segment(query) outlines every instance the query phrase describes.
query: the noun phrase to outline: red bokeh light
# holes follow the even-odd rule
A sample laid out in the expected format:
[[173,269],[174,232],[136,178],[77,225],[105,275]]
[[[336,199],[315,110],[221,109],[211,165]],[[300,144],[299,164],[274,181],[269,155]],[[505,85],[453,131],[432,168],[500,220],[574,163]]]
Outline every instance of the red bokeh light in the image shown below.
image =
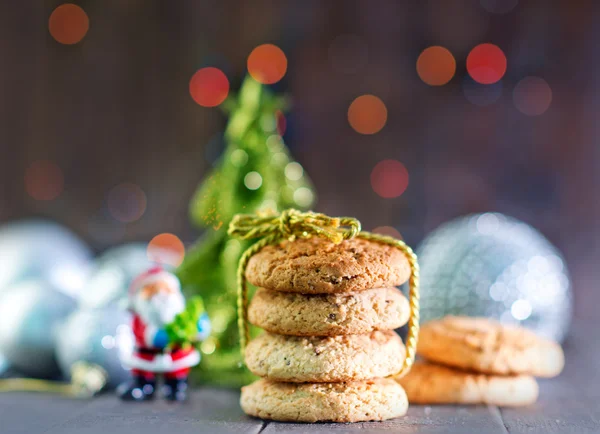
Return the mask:
[[87,33],[89,28],[89,18],[82,8],[74,4],[67,3],[59,6],[53,11],[49,18],[48,27],[50,33],[57,42],[68,45],[75,44],[82,40]]
[[50,161],[42,161],[33,162],[26,170],[24,179],[25,183],[25,188],[27,192],[33,199],[43,201],[48,201],[56,199],[62,193],[64,186],[64,178],[62,170],[54,163]]
[[371,173],[371,185],[374,191],[380,196],[384,198],[395,198],[401,196],[408,186],[409,180],[409,175],[407,170],[403,164],[396,160],[383,160],[374,167]]
[[275,114],[277,127],[277,131],[280,136],[284,136],[287,126],[287,121],[285,116],[282,111],[278,110],[277,110]]
[[466,65],[469,75],[477,82],[483,84],[492,84],[497,82],[503,77],[506,72],[507,66],[507,60],[503,51],[496,45],[488,43],[484,43],[477,46],[472,49],[467,58]]
[[287,58],[282,50],[278,47],[272,44],[263,44],[255,48],[250,54],[247,61],[247,66],[249,74],[257,81],[263,84],[273,84],[281,80],[287,71]]
[[192,76],[189,85],[189,90],[190,94],[196,103],[205,107],[214,107],[219,105],[227,98],[229,91],[229,81],[224,73],[220,69],[213,67],[207,67],[199,70]]

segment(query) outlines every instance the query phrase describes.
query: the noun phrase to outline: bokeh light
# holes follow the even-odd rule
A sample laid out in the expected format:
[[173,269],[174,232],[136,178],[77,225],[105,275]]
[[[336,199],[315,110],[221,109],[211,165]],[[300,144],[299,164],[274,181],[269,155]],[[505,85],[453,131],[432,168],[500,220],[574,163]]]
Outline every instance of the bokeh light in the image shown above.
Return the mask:
[[346,74],[353,74],[358,72],[366,66],[368,61],[368,47],[364,39],[357,35],[353,34],[344,34],[335,38],[331,44],[328,51],[330,64],[335,71]]
[[249,74],[257,81],[263,84],[274,84],[281,80],[285,75],[287,68],[287,59],[283,51],[278,47],[272,44],[264,44],[255,48],[248,57],[247,66]]
[[277,132],[281,137],[285,134],[287,127],[287,120],[284,114],[281,110],[277,110],[275,113],[276,121],[276,126]]
[[524,78],[518,82],[513,91],[513,101],[517,109],[524,114],[530,116],[537,116],[546,112],[550,105],[552,100],[552,91],[548,83],[543,78],[530,76]]
[[371,232],[378,234],[389,236],[390,236],[397,239],[402,239],[402,237],[399,231],[395,228],[391,226],[381,226],[374,228]]
[[481,6],[487,11],[491,13],[502,14],[509,12],[517,6],[519,0],[480,0]]
[[62,171],[58,165],[53,162],[44,160],[34,162],[26,169],[24,179],[26,192],[35,200],[46,201],[50,201],[56,199],[62,192],[64,188],[64,176]]
[[236,149],[231,153],[230,160],[233,165],[239,168],[245,166],[247,163],[249,158],[248,154],[245,150],[241,149]]
[[146,209],[147,200],[144,191],[138,185],[131,183],[122,183],[111,189],[108,195],[107,202],[108,209],[113,218],[121,222],[127,223],[135,221],[142,217]]
[[449,82],[453,77],[456,71],[456,62],[454,57],[448,49],[440,46],[431,46],[423,51],[418,58],[416,66],[417,72],[422,81],[431,86],[440,86]]
[[244,178],[244,185],[250,190],[256,190],[261,187],[262,183],[262,177],[259,173],[255,171],[250,171],[252,172],[247,173],[245,177]]
[[224,73],[220,69],[213,67],[207,67],[198,70],[192,77],[189,84],[189,90],[190,94],[196,103],[205,107],[214,107],[219,105],[227,98],[229,91],[229,81]]
[[374,134],[378,132],[385,126],[387,119],[387,108],[381,99],[373,95],[362,95],[355,99],[351,104],[348,110],[348,120],[352,128],[359,133],[364,134]]
[[502,50],[496,45],[488,43],[484,43],[476,46],[472,49],[467,58],[466,64],[469,75],[477,82],[483,84],[492,84],[500,80],[506,72],[507,66],[507,62],[506,57]]
[[466,99],[473,104],[482,107],[490,105],[498,101],[502,95],[503,86],[501,80],[493,84],[486,85],[478,83],[468,76],[465,76],[462,83],[462,89]]
[[309,188],[305,187],[300,187],[294,191],[293,196],[293,200],[299,207],[306,208],[310,207],[313,203],[314,199],[314,194]]
[[299,163],[295,162],[291,162],[286,165],[286,166],[284,170],[285,175],[289,180],[293,181],[297,181],[301,179],[303,175],[303,168]]
[[396,160],[383,160],[374,167],[371,173],[371,185],[376,194],[384,198],[396,198],[403,194],[408,186],[409,180],[409,175],[407,170],[403,164]]
[[51,35],[58,43],[69,45],[75,44],[81,41],[87,33],[89,28],[89,20],[85,11],[80,7],[74,4],[67,3],[59,6],[53,11],[49,18],[48,28]]
[[150,261],[175,267],[179,266],[183,261],[185,254],[185,248],[183,243],[176,235],[169,233],[162,233],[153,238],[148,245],[147,250],[147,256]]

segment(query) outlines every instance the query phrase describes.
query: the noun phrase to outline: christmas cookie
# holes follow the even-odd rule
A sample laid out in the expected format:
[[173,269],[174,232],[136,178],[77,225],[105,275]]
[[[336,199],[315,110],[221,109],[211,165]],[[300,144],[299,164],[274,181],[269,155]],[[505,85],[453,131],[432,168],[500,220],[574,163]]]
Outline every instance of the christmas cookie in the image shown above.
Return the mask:
[[299,336],[330,336],[348,334],[363,334],[378,330],[388,330],[400,327],[407,323],[410,313],[410,308],[406,297],[396,288],[373,289],[351,293],[308,295],[267,290],[262,288],[257,290],[249,306],[248,315],[250,323],[274,333]]
[[422,326],[419,338],[418,353],[427,359],[438,363],[483,373],[503,375],[522,374],[543,377],[553,377],[560,373],[564,364],[564,357],[561,347],[555,342],[538,337],[532,332],[521,327],[505,326],[488,319],[450,316],[430,322]]
[[301,422],[355,422],[375,420],[379,421],[402,416],[406,413],[408,406],[406,395],[401,386],[392,379],[377,379],[359,382],[306,384],[282,383],[262,379],[242,388],[241,399],[241,408],[249,415],[271,420]]
[[277,381],[296,382],[333,382],[361,380],[392,375],[399,372],[405,356],[405,349],[399,336],[393,331],[376,331],[365,335],[349,335],[330,337],[300,337],[272,334],[267,332],[251,341],[246,348],[245,359],[247,366],[254,374]]
[[343,241],[339,245],[317,237],[307,239],[299,239],[292,242],[286,241],[276,245],[266,246],[251,258],[246,269],[246,278],[254,285],[273,290],[311,294],[317,294],[358,291],[373,288],[396,286],[406,282],[410,275],[410,266],[403,253],[398,249],[391,246],[356,238]]
[[504,376],[479,374],[423,362],[416,362],[409,373],[398,381],[404,388],[411,403],[418,404],[485,404],[503,406],[524,406],[534,403],[538,396],[538,385],[534,377],[523,375],[514,375]]

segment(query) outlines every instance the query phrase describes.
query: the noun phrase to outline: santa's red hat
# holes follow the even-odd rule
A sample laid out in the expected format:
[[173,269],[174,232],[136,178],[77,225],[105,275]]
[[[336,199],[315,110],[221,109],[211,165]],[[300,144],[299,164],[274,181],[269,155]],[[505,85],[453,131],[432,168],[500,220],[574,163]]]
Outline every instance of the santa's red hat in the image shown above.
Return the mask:
[[161,266],[156,266],[137,276],[132,282],[129,289],[129,301],[132,302],[135,297],[142,288],[157,281],[166,281],[170,287],[178,291],[181,290],[180,282],[176,276],[170,272],[165,270]]

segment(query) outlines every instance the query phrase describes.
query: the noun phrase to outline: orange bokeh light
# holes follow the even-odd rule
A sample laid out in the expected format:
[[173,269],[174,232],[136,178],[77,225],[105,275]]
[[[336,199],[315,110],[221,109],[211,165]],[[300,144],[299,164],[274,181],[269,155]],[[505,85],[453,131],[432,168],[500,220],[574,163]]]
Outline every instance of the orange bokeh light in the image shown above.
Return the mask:
[[431,86],[440,86],[449,82],[453,77],[456,71],[456,62],[454,57],[448,49],[440,46],[431,46],[423,51],[420,55],[417,61],[416,68],[418,74],[422,81]]
[[50,161],[35,161],[26,170],[24,179],[26,192],[35,200],[48,201],[56,199],[62,193],[64,186],[64,178],[62,170],[54,163]]
[[408,186],[409,180],[408,172],[404,165],[400,162],[395,160],[383,160],[374,167],[371,174],[371,184],[374,191],[380,196],[384,198],[396,198],[403,194]]
[[248,57],[247,66],[249,74],[257,81],[263,84],[273,84],[281,80],[285,75],[287,68],[287,58],[282,50],[278,47],[272,44],[264,44],[255,48]]
[[148,259],[157,263],[169,265],[175,267],[179,266],[183,261],[185,254],[185,248],[183,243],[176,235],[169,233],[162,233],[153,238],[148,245],[147,250]]
[[503,51],[496,45],[488,43],[484,43],[476,46],[472,49],[467,58],[466,65],[469,75],[477,82],[483,84],[492,84],[497,82],[503,77],[506,72],[507,66],[507,60]]
[[372,232],[378,234],[389,236],[390,236],[397,239],[402,239],[402,237],[399,231],[393,227],[391,226],[381,226],[373,229]]
[[189,90],[190,94],[196,103],[205,107],[214,107],[219,105],[227,98],[229,91],[229,81],[224,73],[220,69],[213,67],[207,67],[199,70],[192,76],[189,85]]
[[49,18],[48,28],[51,35],[56,41],[62,44],[70,45],[75,44],[81,41],[87,33],[89,29],[89,19],[85,11],[80,7],[74,4],[68,3],[59,6],[53,11]]
[[381,99],[373,95],[362,95],[354,100],[351,104],[348,110],[348,120],[352,128],[359,133],[364,134],[374,134],[378,132],[385,126],[387,119],[387,108]]

